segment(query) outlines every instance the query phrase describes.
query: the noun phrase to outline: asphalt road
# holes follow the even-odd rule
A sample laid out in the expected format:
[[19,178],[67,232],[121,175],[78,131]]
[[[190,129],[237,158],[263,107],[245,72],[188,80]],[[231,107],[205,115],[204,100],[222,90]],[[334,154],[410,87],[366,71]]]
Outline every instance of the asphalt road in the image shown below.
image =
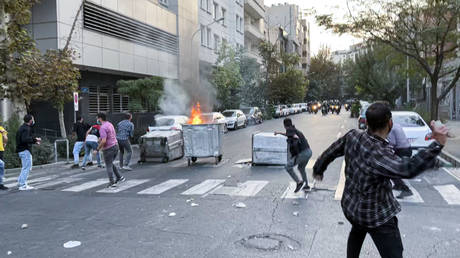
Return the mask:
[[[345,257],[346,242],[350,226],[343,216],[339,201],[334,199],[339,181],[343,159],[337,160],[328,167],[324,181],[315,185],[316,189],[306,198],[290,198],[289,189],[290,178],[282,167],[252,166],[235,163],[251,157],[251,135],[256,131],[269,132],[282,130],[282,118],[227,133],[224,137],[224,158],[219,165],[212,165],[213,159],[202,159],[189,168],[184,158],[167,164],[149,163],[134,166],[134,171],[124,173],[127,181],[119,192],[104,192],[106,175],[104,170],[71,171],[65,170],[47,173],[31,171],[30,183],[41,189],[28,192],[9,191],[0,193],[0,257]],[[460,237],[460,181],[445,170],[425,172],[417,178],[408,181],[417,195],[401,203],[404,210],[398,215],[405,248],[405,257],[459,257]],[[348,113],[327,116],[302,114],[291,117],[297,128],[304,132],[313,150],[312,162],[308,166],[309,178],[314,160],[335,140],[352,128],[356,128],[356,120],[348,118]],[[377,250],[368,236],[362,251],[362,257],[378,257]],[[64,248],[63,244],[69,241],[78,241],[82,244],[73,248]],[[239,202],[245,203],[246,208],[236,208]],[[21,224],[28,224],[27,229],[21,229]],[[236,189],[243,189],[238,194],[234,194]]]

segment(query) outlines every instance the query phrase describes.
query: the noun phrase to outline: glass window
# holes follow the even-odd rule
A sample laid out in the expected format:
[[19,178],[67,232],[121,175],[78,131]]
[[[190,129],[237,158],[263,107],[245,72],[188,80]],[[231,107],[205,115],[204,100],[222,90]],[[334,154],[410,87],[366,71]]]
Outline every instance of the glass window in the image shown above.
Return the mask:
[[238,18],[240,19],[239,26],[240,26],[239,29],[240,32],[243,32],[243,18],[242,17]]
[[402,126],[403,127],[421,127],[425,126],[425,124],[422,119],[418,116],[414,115],[397,115],[392,117],[393,121],[393,122],[398,124]]
[[218,18],[218,7],[219,7],[217,3],[214,2],[213,5],[213,16],[214,20],[217,20]]
[[225,21],[226,17],[226,9],[222,8],[222,19],[223,17],[222,24],[225,25],[226,25],[226,19]]
[[236,116],[236,112],[232,111],[226,111],[222,113],[225,117],[235,117]]
[[220,39],[218,35],[214,34],[214,49],[216,53],[218,52],[219,48]]
[[156,126],[170,126],[174,125],[175,121],[174,119],[168,118],[160,118],[156,119]]
[[202,46],[206,46],[206,30],[204,25],[202,25],[200,26],[201,34],[201,44]]
[[206,30],[207,32],[207,36],[206,34],[207,38],[207,47],[210,48],[211,46],[211,30],[212,29],[208,28]]
[[239,15],[236,15],[236,29],[238,32],[239,28]]

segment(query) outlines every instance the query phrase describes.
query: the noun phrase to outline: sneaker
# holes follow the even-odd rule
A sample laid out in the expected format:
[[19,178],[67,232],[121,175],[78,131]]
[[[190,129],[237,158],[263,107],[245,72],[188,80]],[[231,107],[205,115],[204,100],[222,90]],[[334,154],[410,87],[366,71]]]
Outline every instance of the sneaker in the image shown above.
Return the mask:
[[87,166],[93,166],[94,165],[93,162],[89,162],[88,161]]
[[74,169],[79,168],[79,165],[77,164],[73,164],[71,167],[71,169]]
[[0,184],[0,190],[7,190],[10,189],[2,184]]
[[35,189],[34,187],[27,185],[23,185],[25,186],[21,186],[17,189],[20,191],[26,191]]
[[122,176],[121,178],[120,176],[120,178],[116,180],[115,184],[122,183],[120,182],[125,182],[126,180],[126,178]]
[[122,169],[129,171],[132,171],[132,168],[128,166],[126,166]]
[[122,166],[117,167],[120,169],[118,170],[124,170],[124,167]]
[[109,184],[105,187],[108,188],[116,188],[117,186],[115,182],[109,182]]
[[84,166],[81,167],[82,170],[86,170],[86,167]]
[[302,182],[298,183],[294,191],[294,193],[296,193],[300,191],[304,184],[303,180]]
[[413,194],[411,190],[405,190],[401,192],[401,193],[395,198],[402,199],[405,197],[412,196]]
[[308,184],[304,184],[306,185],[301,189],[306,192],[307,192],[311,191],[311,189]]

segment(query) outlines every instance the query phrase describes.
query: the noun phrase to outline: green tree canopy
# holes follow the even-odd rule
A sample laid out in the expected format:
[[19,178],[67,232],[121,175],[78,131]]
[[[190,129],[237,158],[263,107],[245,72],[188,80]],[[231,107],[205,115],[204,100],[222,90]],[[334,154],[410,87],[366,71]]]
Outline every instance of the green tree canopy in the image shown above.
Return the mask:
[[131,112],[135,112],[146,111],[150,112],[158,110],[159,101],[163,93],[164,82],[163,78],[157,77],[151,77],[149,78],[140,79],[134,80],[121,80],[117,82],[118,93],[129,96],[130,101],[128,107]]
[[330,50],[328,47],[322,47],[317,54],[311,60],[310,70],[308,76],[309,76],[310,84],[309,92],[307,94],[307,99],[312,100],[337,99],[341,98],[340,67],[333,62]]

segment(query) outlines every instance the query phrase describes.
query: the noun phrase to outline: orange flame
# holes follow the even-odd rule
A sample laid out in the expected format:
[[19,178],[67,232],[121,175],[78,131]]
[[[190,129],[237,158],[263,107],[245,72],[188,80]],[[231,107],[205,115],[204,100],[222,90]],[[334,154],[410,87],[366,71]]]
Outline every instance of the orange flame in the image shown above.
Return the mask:
[[191,111],[190,120],[189,118],[188,124],[201,124],[203,123],[201,110],[200,103],[198,102],[192,107]]

